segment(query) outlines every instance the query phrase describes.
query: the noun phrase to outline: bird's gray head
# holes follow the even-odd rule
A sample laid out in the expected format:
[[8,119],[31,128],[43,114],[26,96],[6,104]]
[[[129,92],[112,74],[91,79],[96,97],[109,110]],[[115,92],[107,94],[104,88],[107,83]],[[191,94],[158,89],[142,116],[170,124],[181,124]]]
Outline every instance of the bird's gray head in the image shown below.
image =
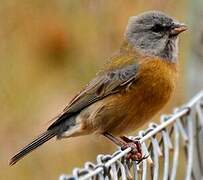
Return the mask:
[[180,23],[168,16],[161,12],[155,11],[149,11],[137,16],[130,17],[128,25],[126,30],[125,35],[126,40],[142,53],[147,55],[151,55],[160,57],[170,61],[175,62],[177,58],[178,50],[178,34],[186,30],[186,26],[185,25]]

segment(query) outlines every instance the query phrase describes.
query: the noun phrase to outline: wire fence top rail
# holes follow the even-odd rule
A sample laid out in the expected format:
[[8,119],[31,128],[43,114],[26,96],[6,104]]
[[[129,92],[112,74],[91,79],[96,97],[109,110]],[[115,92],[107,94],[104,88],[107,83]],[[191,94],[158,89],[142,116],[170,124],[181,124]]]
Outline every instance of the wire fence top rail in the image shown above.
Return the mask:
[[[98,155],[96,164],[87,161],[82,169],[76,168],[73,171],[72,175],[62,175],[58,178],[61,180],[77,179],[81,180],[92,179],[132,179],[151,179],[155,180],[161,178],[166,180],[171,179],[176,179],[179,175],[183,179],[189,180],[191,179],[198,180],[203,179],[203,153],[199,153],[203,150],[203,89],[187,103],[183,106],[175,109],[173,114],[169,115],[162,115],[160,119],[161,123],[159,125],[155,123],[150,123],[149,128],[144,131],[139,131],[138,136],[142,145],[142,150],[144,154],[149,154],[148,159],[144,160],[139,165],[135,162],[126,160],[125,157],[132,149],[128,148],[123,151],[119,150],[112,155]],[[182,154],[186,155],[183,162],[185,173],[179,173],[180,162],[178,167],[179,159],[183,159]],[[184,148],[180,147],[181,141]],[[162,157],[162,162],[160,162],[160,157]],[[130,138],[134,139],[135,137],[131,136]],[[173,162],[169,162],[171,158]]]

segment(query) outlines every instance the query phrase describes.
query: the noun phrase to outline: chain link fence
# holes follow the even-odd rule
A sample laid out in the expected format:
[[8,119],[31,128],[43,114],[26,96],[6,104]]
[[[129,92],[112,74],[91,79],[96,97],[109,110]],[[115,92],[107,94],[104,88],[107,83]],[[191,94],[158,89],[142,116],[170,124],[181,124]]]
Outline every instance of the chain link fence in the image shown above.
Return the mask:
[[66,175],[64,174],[59,177],[59,180],[80,180],[91,179],[95,180],[99,179],[104,180],[112,179],[116,180],[120,179],[125,180],[130,179],[141,180],[145,180],[149,179],[156,180],[160,179],[167,180],[183,179],[188,180],[203,180],[203,90],[193,98],[184,106],[174,110],[173,114],[169,115],[162,115],[160,119],[160,124],[150,123],[148,128],[144,131],[140,131],[136,137],[129,137],[135,139],[139,138],[142,145],[142,151],[144,155],[149,155],[149,157],[138,164],[135,162],[130,160],[126,160],[126,155],[131,151],[131,147],[122,151],[119,148],[113,155],[97,155],[96,163],[86,162],[83,169],[75,168],[72,173],[72,175]]

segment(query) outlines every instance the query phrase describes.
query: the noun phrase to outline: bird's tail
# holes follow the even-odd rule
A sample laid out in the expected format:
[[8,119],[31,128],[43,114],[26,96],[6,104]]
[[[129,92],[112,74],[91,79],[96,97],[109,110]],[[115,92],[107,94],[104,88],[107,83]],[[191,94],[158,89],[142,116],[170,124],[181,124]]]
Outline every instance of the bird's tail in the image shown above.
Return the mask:
[[40,135],[30,143],[23,148],[15,155],[10,159],[9,165],[13,165],[29,153],[34,150],[38,147],[40,146],[52,138],[57,135],[57,131],[51,130],[47,130],[47,131],[43,133]]

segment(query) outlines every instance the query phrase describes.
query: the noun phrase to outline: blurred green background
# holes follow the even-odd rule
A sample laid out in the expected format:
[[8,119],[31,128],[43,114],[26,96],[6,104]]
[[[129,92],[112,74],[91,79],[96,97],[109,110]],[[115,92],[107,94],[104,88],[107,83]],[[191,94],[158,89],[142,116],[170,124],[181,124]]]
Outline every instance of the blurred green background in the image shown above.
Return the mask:
[[[1,118],[0,123],[0,179],[19,179],[24,180],[51,179],[55,179],[63,172],[70,173],[74,166],[81,167],[86,160],[94,161],[98,153],[111,153],[115,150],[115,146],[102,137],[90,136],[59,141],[52,140],[28,156],[14,167],[8,167],[8,159],[20,148],[45,129],[49,124],[51,119],[58,114],[78,91],[94,76],[97,71],[111,54],[119,48],[129,16],[135,15],[146,10],[161,10],[183,22],[192,26],[196,24],[196,17],[194,7],[198,1],[172,0],[154,0],[150,1],[136,0],[55,0],[44,1],[37,0],[33,1],[1,0],[0,11],[0,100],[1,104],[0,115]],[[180,56],[181,74],[175,96],[169,105],[161,112],[171,112],[173,106],[178,106],[198,90],[195,85],[196,72],[195,65],[190,62],[193,55],[193,38],[196,34],[191,30],[181,35],[180,44]],[[202,79],[200,75],[198,79]]]

